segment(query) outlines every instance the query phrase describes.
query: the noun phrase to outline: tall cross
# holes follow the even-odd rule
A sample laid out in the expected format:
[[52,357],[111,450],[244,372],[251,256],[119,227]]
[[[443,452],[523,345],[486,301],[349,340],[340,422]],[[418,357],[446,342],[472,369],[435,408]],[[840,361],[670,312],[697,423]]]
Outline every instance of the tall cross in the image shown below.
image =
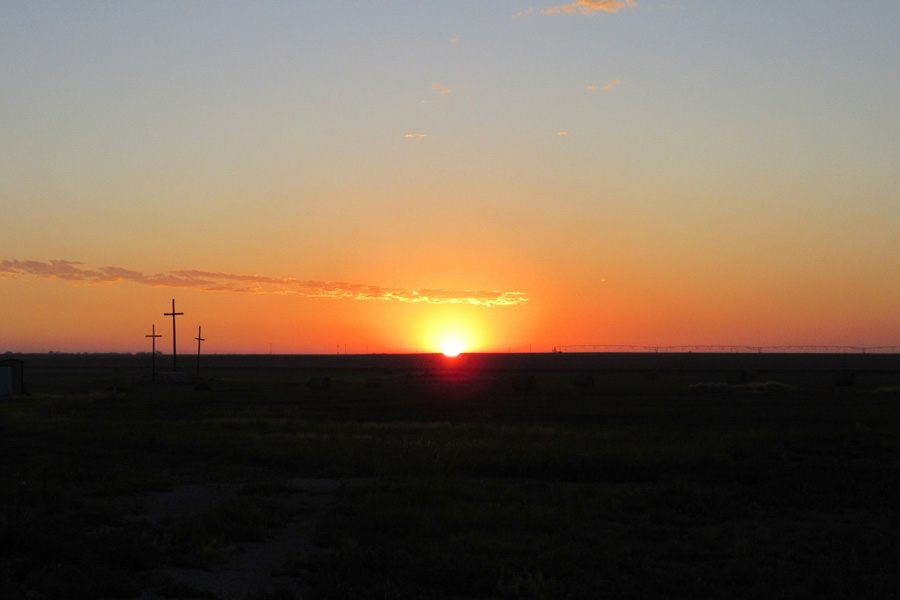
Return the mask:
[[176,300],[172,299],[172,312],[168,313],[164,313],[164,316],[172,316],[173,328],[173,371],[177,369],[177,362],[176,339],[175,333],[176,329],[176,324],[175,317],[185,314],[181,312],[175,312],[175,301]]
[[200,371],[200,352],[201,342],[206,340],[201,336],[202,327],[198,326],[198,336],[195,338],[198,342],[197,365],[197,374],[199,378]]
[[152,379],[155,380],[155,338],[161,338],[162,336],[158,334],[155,334],[155,323],[152,326],[152,334],[144,336],[147,337],[152,338]]

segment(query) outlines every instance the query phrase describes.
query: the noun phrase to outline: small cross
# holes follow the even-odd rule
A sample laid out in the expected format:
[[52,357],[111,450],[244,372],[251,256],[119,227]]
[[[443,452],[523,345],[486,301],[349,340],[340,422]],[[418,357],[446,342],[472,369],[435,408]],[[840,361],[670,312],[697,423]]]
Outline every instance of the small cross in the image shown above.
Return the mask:
[[152,326],[152,334],[147,335],[144,337],[152,338],[152,379],[155,380],[155,342],[156,338],[161,338],[162,336],[158,334],[155,334],[155,323]]
[[172,312],[168,313],[164,313],[164,316],[172,316],[173,328],[173,371],[177,369],[177,361],[176,340],[176,336],[175,334],[176,330],[175,319],[176,317],[185,314],[181,312],[175,312],[175,301],[176,300],[172,299]]

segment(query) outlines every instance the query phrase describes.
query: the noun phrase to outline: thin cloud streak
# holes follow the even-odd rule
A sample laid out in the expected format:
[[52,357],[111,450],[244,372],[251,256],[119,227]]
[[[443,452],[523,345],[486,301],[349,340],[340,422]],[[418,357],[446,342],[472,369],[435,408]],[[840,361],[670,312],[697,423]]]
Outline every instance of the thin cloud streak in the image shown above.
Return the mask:
[[529,301],[524,293],[514,292],[459,290],[435,288],[423,288],[416,290],[340,282],[305,280],[294,278],[276,278],[270,276],[196,270],[177,270],[151,275],[121,267],[107,266],[98,269],[82,268],[83,263],[65,260],[38,261],[1,260],[0,265],[0,278],[38,277],[92,285],[107,285],[125,281],[153,287],[171,287],[203,291],[260,294],[294,294],[302,297],[363,300],[392,300],[401,302],[443,304],[464,304],[489,307],[514,306]]
[[[602,89],[605,90],[609,90],[614,88],[622,84],[622,80],[617,79],[613,79],[603,84]],[[585,86],[585,90],[593,91],[598,89],[598,85],[591,84]]]
[[[540,10],[542,14],[574,13],[579,11],[583,14],[588,15],[598,11],[614,13],[626,6],[635,7],[638,3],[634,0],[577,0],[575,2]],[[518,14],[524,16],[522,12]]]

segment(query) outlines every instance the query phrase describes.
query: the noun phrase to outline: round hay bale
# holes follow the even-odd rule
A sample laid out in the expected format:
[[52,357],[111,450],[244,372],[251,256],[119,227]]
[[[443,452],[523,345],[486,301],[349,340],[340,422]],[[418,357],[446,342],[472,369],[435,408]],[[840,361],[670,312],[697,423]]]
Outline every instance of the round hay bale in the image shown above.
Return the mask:
[[736,371],[732,371],[727,374],[727,383],[731,385],[747,384],[749,377],[748,371],[741,369]]
[[588,388],[594,386],[594,376],[590,373],[580,372],[575,375],[575,384],[577,387]]
[[856,379],[856,375],[855,371],[847,370],[843,370],[834,372],[834,385],[837,387],[851,387],[855,385]]

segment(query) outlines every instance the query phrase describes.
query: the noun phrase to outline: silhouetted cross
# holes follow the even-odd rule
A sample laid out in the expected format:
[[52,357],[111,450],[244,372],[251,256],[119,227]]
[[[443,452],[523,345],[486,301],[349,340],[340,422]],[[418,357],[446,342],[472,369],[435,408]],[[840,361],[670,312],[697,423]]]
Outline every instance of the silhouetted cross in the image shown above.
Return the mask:
[[173,326],[173,371],[177,369],[177,362],[176,339],[176,324],[175,317],[185,314],[181,312],[175,312],[175,301],[176,300],[172,299],[172,312],[168,313],[164,313],[164,316],[172,316]]
[[197,374],[199,377],[200,367],[200,354],[201,342],[206,340],[201,336],[202,327],[198,326],[198,336],[195,338],[198,342],[197,365]]
[[152,334],[144,336],[147,337],[152,338],[152,379],[156,380],[155,379],[155,338],[161,338],[162,336],[158,334],[155,334],[155,323],[152,326]]

